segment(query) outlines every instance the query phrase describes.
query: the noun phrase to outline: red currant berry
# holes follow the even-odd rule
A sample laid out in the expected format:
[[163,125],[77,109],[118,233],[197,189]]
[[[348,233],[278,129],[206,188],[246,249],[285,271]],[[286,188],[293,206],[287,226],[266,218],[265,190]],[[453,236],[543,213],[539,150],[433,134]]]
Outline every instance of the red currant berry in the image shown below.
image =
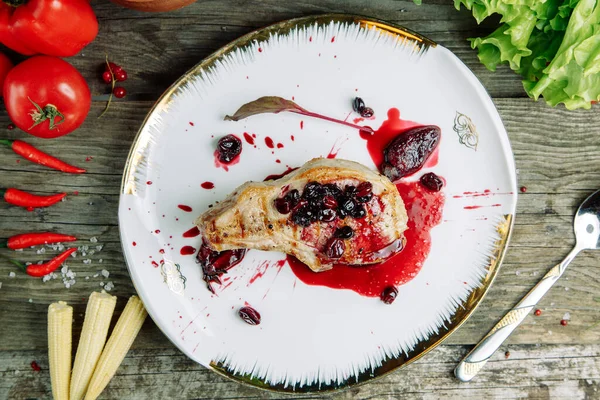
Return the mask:
[[112,81],[112,76],[110,72],[108,71],[104,71],[102,75],[102,79],[105,83],[110,84]]
[[126,71],[122,69],[121,70],[115,73],[115,79],[120,82],[127,80],[127,78],[128,76]]
[[543,313],[542,312],[540,309],[536,309],[534,313],[536,317],[537,316],[539,316]]
[[110,71],[109,72],[112,70],[113,75],[115,75],[120,71],[122,71],[122,67],[114,63],[110,62],[109,62],[107,68],[106,66],[106,71]]
[[114,96],[118,98],[122,98],[126,96],[126,92],[125,88],[121,87],[115,87],[113,91]]

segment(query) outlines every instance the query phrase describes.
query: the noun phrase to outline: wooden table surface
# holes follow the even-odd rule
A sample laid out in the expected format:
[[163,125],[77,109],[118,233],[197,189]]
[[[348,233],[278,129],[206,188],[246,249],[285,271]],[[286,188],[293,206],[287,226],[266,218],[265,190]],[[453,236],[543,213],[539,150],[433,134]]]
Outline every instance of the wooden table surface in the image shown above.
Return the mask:
[[[381,0],[376,2],[329,0],[282,1],[208,0],[172,13],[152,14],[130,11],[107,2],[92,1],[100,24],[99,37],[79,55],[68,60],[88,79],[94,98],[92,109],[82,128],[63,138],[46,141],[3,128],[0,137],[24,139],[74,164],[88,168],[88,174],[73,177],[26,162],[4,149],[0,157],[0,187],[12,187],[44,193],[63,191],[71,193],[66,202],[33,212],[0,203],[0,238],[28,231],[59,231],[79,236],[78,246],[102,247],[101,251],[71,260],[68,265],[77,273],[77,283],[67,290],[60,279],[47,282],[25,276],[3,260],[0,266],[0,399],[51,398],[47,353],[46,316],[48,303],[62,299],[75,307],[74,342],[78,336],[87,296],[103,282],[114,282],[112,293],[119,297],[118,311],[134,290],[125,265],[119,243],[117,208],[122,171],[132,140],[154,101],[174,80],[213,51],[247,32],[288,18],[332,12],[355,13],[374,17],[406,26],[450,49],[474,71],[492,96],[508,130],[518,169],[519,185],[527,186],[527,193],[519,195],[515,228],[506,259],[492,288],[472,318],[447,341],[423,359],[374,382],[335,394],[309,398],[534,398],[599,398],[600,376],[600,255],[584,251],[573,263],[563,278],[540,303],[541,317],[530,316],[471,383],[460,383],[451,374],[456,363],[544,274],[567,254],[574,242],[572,219],[576,207],[587,195],[600,187],[600,117],[598,105],[589,111],[567,111],[562,107],[552,108],[525,97],[519,78],[505,67],[492,74],[483,67],[465,39],[492,31],[490,26],[478,26],[468,11],[457,12],[447,1],[438,0],[416,7],[411,1]],[[101,397],[107,399],[228,398],[281,398],[290,397],[242,386],[212,373],[180,353],[148,319],[119,371]],[[105,53],[128,71],[127,98],[115,102],[107,116],[97,119],[105,104],[107,87],[98,79]],[[17,256],[26,262],[50,257],[28,248]],[[0,127],[6,127],[10,122],[3,108],[0,112]],[[104,268],[111,273],[108,279],[92,276]],[[567,327],[559,324],[566,311],[572,316]],[[35,359],[43,369],[35,373],[29,364]],[[2,248],[2,255],[15,254]]]

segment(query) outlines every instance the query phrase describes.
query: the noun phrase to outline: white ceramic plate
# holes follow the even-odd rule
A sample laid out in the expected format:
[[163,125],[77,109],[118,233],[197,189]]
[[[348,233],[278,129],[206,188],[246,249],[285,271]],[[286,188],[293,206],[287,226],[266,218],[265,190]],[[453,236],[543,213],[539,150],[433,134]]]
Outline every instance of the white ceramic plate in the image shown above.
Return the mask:
[[[406,29],[361,17],[328,15],[287,21],[252,33],[221,49],[186,74],[165,93],[147,117],[132,148],[125,171],[119,210],[120,231],[125,257],[135,286],[154,321],[171,341],[190,358],[229,377],[261,387],[289,391],[314,391],[345,387],[377,377],[426,353],[456,329],[472,312],[492,282],[506,248],[516,204],[515,168],[507,135],[493,103],[478,80],[462,62],[448,50]],[[447,179],[442,222],[431,231],[431,250],[418,276],[401,287],[395,303],[387,306],[377,298],[361,296],[354,291],[307,285],[296,277],[281,253],[249,251],[242,263],[231,271],[215,297],[207,290],[194,257],[179,254],[183,246],[199,247],[200,238],[182,238],[197,216],[245,181],[259,180],[333,151],[341,158],[354,160],[375,168],[363,140],[354,129],[288,113],[259,115],[236,123],[222,120],[243,104],[265,95],[275,95],[295,100],[301,106],[339,119],[352,118],[351,100],[360,95],[377,114],[367,124],[377,129],[388,117],[388,109],[400,109],[401,118],[439,126],[442,132],[438,164],[429,169]],[[255,134],[255,147],[245,142],[240,162],[226,170],[215,166],[213,154],[217,139],[230,132],[242,138],[244,133]],[[237,315],[237,310],[247,302],[263,314],[260,326],[247,325]],[[271,149],[265,141],[268,136],[284,147]],[[203,182],[214,182],[214,189],[201,188]],[[194,212],[184,212],[178,205],[189,205]]]

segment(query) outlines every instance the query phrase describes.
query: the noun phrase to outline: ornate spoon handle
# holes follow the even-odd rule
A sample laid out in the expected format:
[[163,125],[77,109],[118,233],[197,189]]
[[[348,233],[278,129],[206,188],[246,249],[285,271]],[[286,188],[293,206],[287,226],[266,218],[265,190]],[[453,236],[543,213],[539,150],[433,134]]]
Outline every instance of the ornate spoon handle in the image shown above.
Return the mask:
[[569,264],[580,251],[579,247],[575,247],[562,262],[551,269],[522,300],[505,315],[488,333],[461,361],[456,367],[454,372],[456,377],[463,382],[469,381],[475,377],[477,373],[481,370],[488,360],[519,325],[547,292],[562,275]]

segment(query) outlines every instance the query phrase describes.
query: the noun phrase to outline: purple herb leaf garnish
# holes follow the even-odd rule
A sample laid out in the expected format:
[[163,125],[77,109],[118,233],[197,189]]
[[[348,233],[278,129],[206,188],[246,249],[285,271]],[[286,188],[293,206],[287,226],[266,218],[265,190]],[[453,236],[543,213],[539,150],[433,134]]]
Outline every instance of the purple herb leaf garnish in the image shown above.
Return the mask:
[[294,102],[277,96],[265,96],[251,102],[245,104],[238,109],[232,116],[226,115],[223,120],[230,121],[238,121],[249,117],[255,115],[266,113],[279,113],[285,111],[320,119],[350,127],[373,134],[374,132],[372,128],[365,126],[361,126],[306,110]]

